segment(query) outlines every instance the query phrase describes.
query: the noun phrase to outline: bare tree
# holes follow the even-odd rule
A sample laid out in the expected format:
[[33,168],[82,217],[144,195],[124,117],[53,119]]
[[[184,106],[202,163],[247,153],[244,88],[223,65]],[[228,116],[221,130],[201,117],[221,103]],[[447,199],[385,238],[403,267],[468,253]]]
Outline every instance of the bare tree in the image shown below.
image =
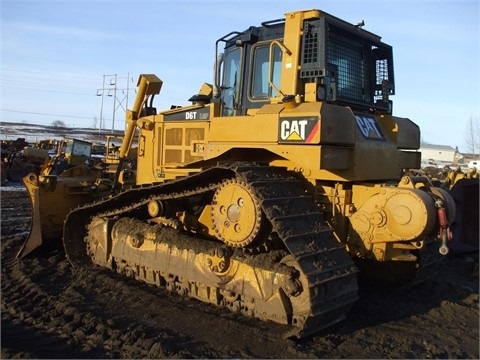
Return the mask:
[[474,156],[480,154],[480,128],[478,120],[474,120],[472,115],[469,121],[464,135],[466,150]]
[[65,128],[66,126],[66,124],[61,120],[56,120],[51,123],[52,128],[53,127],[61,127]]

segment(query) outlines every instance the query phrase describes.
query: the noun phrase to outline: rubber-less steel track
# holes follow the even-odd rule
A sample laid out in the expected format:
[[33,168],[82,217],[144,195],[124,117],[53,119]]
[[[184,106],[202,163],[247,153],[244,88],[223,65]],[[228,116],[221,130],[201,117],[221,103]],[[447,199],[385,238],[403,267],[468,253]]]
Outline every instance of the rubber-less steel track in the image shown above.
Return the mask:
[[[284,272],[291,265],[298,267],[302,275],[302,291],[307,293],[309,306],[308,316],[300,322],[295,319],[290,320],[294,330],[290,335],[301,337],[318,331],[344,319],[351,306],[357,299],[356,268],[343,247],[335,238],[332,231],[323,219],[322,214],[316,207],[312,198],[306,193],[304,181],[285,169],[249,163],[236,163],[232,165],[220,165],[178,180],[145,187],[134,188],[100,202],[82,206],[72,211],[67,218],[64,230],[64,244],[67,256],[72,265],[90,264],[90,255],[87,244],[91,240],[87,230],[92,221],[101,218],[117,219],[125,217],[143,220],[144,209],[150,201],[155,200],[163,202],[185,200],[194,197],[200,198],[212,193],[222,181],[235,178],[245,182],[253,190],[272,229],[271,236],[281,240],[292,262],[269,266],[267,270]],[[199,240],[197,235],[191,234],[188,238],[186,247],[194,250]],[[263,254],[251,254],[243,256],[245,263],[255,263],[255,257],[259,257]],[[228,298],[219,303],[232,310],[231,304]],[[134,259],[114,259],[131,263]],[[188,283],[189,279],[182,278],[183,282]],[[185,274],[172,274],[181,277]],[[201,239],[214,243],[216,241]]]

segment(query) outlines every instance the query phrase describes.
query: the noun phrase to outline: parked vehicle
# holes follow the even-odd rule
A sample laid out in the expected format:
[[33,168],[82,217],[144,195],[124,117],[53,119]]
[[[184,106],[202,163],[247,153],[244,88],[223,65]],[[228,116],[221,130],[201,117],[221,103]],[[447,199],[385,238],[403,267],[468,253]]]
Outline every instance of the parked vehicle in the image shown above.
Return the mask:
[[475,167],[475,168],[480,169],[479,164],[480,166],[480,160],[473,160],[468,163],[468,168],[470,168],[471,169]]

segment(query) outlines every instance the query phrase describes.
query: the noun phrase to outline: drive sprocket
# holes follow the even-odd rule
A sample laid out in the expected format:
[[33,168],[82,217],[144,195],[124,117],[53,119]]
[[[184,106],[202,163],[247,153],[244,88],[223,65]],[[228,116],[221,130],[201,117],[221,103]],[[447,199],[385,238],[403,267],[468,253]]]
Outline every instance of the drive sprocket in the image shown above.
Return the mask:
[[260,233],[264,219],[259,201],[253,193],[252,188],[243,181],[236,179],[230,179],[223,182],[215,192],[212,203],[212,220],[217,238],[232,247],[245,247],[254,241]]

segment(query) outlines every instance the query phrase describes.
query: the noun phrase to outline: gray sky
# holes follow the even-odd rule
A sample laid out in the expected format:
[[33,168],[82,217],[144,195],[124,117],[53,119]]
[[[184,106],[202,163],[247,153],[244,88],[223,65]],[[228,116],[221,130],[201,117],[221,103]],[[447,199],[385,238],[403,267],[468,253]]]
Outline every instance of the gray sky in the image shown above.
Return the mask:
[[[433,144],[456,146],[465,151],[465,135],[470,121],[479,122],[479,56],[480,8],[478,0],[427,1],[423,0],[377,1],[331,0],[316,1],[272,0],[168,0],[81,0],[1,0],[1,120],[49,125],[55,120],[61,120],[71,127],[97,127],[102,107],[106,128],[111,129],[115,105],[115,129],[124,129],[124,106],[133,104],[137,79],[140,73],[154,73],[164,81],[162,91],[154,103],[158,110],[167,110],[172,105],[186,105],[190,96],[196,93],[204,82],[212,82],[215,40],[232,31],[242,31],[263,21],[281,18],[289,11],[316,8],[355,24],[364,20],[366,30],[381,36],[383,41],[394,47],[396,94],[393,98],[395,115],[410,118],[421,127],[423,141]],[[105,87],[109,89],[117,73],[117,98],[105,96],[103,108],[97,91],[102,88],[105,74]]]

